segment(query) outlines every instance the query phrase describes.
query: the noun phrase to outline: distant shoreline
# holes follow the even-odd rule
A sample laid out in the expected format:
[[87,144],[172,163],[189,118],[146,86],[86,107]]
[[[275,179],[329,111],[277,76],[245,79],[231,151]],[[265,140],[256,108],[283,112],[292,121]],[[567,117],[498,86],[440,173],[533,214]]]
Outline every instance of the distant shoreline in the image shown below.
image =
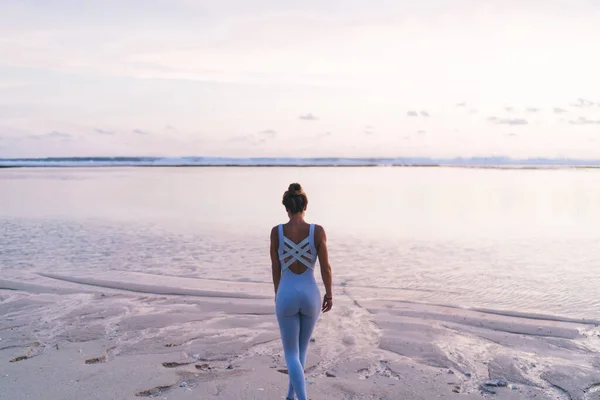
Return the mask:
[[307,168],[322,167],[326,168],[339,167],[398,167],[431,168],[449,167],[462,168],[512,169],[600,168],[600,159],[554,158],[535,157],[529,158],[513,158],[500,156],[439,158],[433,157],[314,157],[216,157],[198,156],[176,157],[133,157],[129,156],[109,157],[98,156],[96,157],[80,157],[0,158],[0,168],[13,167],[124,167],[259,167],[267,168],[282,167]]
[[384,164],[380,165],[374,164],[268,164],[191,164],[151,165],[147,164],[97,165],[91,165],[0,165],[0,169],[14,169],[33,168],[31,169],[48,168],[66,169],[73,168],[363,168],[367,167],[372,168],[383,168],[387,167],[396,168],[452,168],[475,169],[527,170],[568,169],[600,169],[600,165],[456,165],[434,164],[414,164],[410,165],[398,164]]

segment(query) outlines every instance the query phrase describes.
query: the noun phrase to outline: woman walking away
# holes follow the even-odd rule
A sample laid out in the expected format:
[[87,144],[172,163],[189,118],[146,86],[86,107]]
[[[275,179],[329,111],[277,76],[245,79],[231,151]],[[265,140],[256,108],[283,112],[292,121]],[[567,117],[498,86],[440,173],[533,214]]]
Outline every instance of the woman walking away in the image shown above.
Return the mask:
[[[282,202],[286,209],[290,221],[272,228],[270,239],[273,281],[275,290],[276,313],[281,335],[290,382],[286,399],[293,400],[295,394],[298,400],[307,400],[304,370],[308,345],[320,312],[329,312],[333,305],[331,268],[329,264],[325,232],[322,226],[305,223],[304,216],[308,203],[307,196],[298,183],[292,183],[284,194]],[[326,292],[321,304],[320,293],[314,274],[314,268],[318,258]]]

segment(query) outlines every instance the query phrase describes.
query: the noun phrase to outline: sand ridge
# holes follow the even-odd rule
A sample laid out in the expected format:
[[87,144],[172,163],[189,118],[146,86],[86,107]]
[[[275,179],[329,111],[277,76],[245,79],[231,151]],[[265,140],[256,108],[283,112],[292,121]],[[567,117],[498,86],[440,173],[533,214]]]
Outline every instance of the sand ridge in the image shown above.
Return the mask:
[[[10,272],[0,282],[0,399],[32,399],[94,399],[274,399],[283,398],[288,383],[274,310],[270,284],[218,281],[113,271],[96,274],[40,274]],[[600,330],[596,321],[527,315],[490,310],[469,310],[439,305],[411,303],[381,290],[375,299],[364,288],[336,287],[335,310],[320,317],[309,352],[307,370],[308,391],[312,400],[325,399],[552,399],[600,399]]]

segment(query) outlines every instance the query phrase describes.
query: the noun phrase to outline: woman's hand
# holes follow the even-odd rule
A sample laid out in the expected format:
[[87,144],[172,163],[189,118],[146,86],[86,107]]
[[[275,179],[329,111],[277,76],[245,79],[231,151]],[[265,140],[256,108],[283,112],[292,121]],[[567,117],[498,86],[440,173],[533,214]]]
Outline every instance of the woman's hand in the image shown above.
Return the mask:
[[333,305],[333,301],[332,297],[327,297],[329,296],[325,295],[323,301],[322,308],[322,312],[327,312],[331,310]]

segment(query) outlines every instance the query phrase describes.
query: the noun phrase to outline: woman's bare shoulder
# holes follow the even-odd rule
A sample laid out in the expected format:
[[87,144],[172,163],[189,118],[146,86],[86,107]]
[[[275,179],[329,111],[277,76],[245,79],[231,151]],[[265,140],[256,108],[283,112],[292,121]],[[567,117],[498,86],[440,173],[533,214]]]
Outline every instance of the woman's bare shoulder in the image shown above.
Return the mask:
[[314,224],[314,231],[316,238],[321,238],[325,236],[325,230],[323,226],[318,224]]
[[270,232],[270,235],[271,237],[278,236],[278,231],[279,225],[277,225],[273,227],[272,228]]

